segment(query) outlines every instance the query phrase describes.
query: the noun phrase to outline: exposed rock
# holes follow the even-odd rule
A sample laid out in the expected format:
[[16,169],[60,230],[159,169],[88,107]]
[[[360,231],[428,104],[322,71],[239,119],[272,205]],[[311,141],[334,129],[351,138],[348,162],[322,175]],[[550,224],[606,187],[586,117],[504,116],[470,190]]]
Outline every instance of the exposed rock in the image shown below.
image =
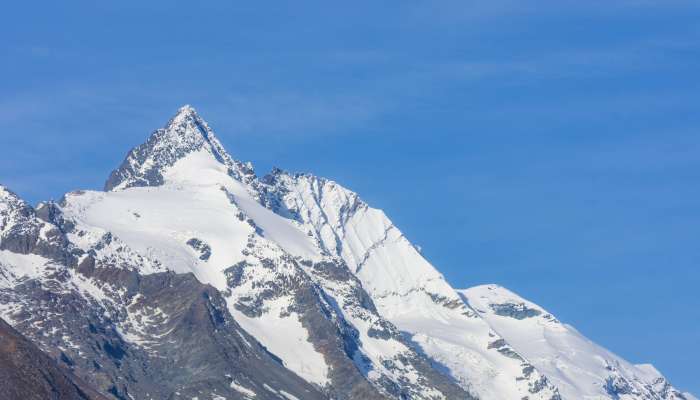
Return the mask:
[[4,400],[105,400],[107,399],[64,368],[60,367],[57,362],[45,354],[37,347],[0,318],[0,398]]
[[527,318],[535,317],[541,314],[541,311],[533,308],[529,308],[523,303],[504,303],[502,304],[491,304],[490,307],[495,311],[493,312],[497,315],[505,316],[521,320]]

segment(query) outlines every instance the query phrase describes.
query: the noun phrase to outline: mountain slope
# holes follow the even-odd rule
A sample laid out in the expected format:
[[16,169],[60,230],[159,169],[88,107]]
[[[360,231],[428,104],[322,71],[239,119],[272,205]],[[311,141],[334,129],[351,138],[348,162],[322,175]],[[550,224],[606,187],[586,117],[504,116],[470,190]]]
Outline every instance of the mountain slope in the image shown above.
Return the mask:
[[466,301],[486,319],[490,325],[558,386],[564,398],[601,399],[669,399],[687,399],[684,395],[672,387],[664,377],[651,365],[633,365],[587,339],[570,326],[562,323],[544,309],[497,285],[483,285],[461,291]]
[[292,175],[276,170],[264,179],[265,189],[264,203],[275,212],[298,222],[319,245],[325,251],[343,259],[371,296],[380,314],[397,326],[420,349],[465,389],[484,399],[520,398],[539,399],[558,399],[557,389],[525,359],[519,355],[489,327],[487,323],[462,302],[455,290],[451,288],[440,273],[425,260],[381,210],[371,208],[354,193],[331,181],[309,175]]
[[[474,311],[469,302],[457,301],[457,293],[390,221],[382,211],[370,207],[354,193],[331,181],[311,175],[289,174],[277,169],[264,179],[265,193],[262,202],[276,213],[296,221],[329,253],[343,258],[371,295],[380,313],[411,337],[415,344],[465,387],[485,399],[513,398],[517,397],[578,399],[583,397],[593,399],[678,399],[691,398],[676,390],[651,366],[634,366],[569,331],[569,341],[586,342],[590,345],[578,345],[580,351],[565,364],[560,353],[572,348],[566,343],[562,349],[541,353],[521,335],[521,326],[517,325],[504,333],[492,315]],[[587,380],[579,387],[570,383],[576,374],[597,377]],[[565,365],[566,371],[562,374],[559,365]]]
[[58,366],[56,362],[45,354],[28,340],[0,318],[0,385],[1,391],[0,398],[6,400],[104,400],[105,398],[68,372]]
[[[427,359],[416,351],[394,327],[380,316],[360,283],[350,272],[342,259],[329,256],[292,221],[275,214],[260,204],[259,185],[252,172],[225,152],[211,130],[191,107],[183,107],[165,127],[155,132],[147,142],[131,151],[120,168],[113,172],[106,186],[110,192],[70,192],[59,207],[62,216],[76,229],[67,237],[85,252],[93,252],[98,260],[140,260],[139,274],[151,274],[165,269],[179,273],[192,273],[202,282],[212,285],[223,294],[229,311],[243,328],[254,336],[290,370],[335,398],[468,398],[467,394],[447,377],[435,370]],[[119,246],[103,246],[101,238],[108,233]]]
[[[0,234],[0,302],[0,315],[66,367],[111,399],[190,399],[198,396],[235,398],[281,399],[284,393],[297,398],[320,399],[327,398],[315,388],[282,366],[277,359],[240,327],[230,314],[221,294],[212,287],[201,283],[191,274],[156,272],[145,275],[137,273],[140,264],[130,264],[134,253],[107,232],[100,236],[95,249],[83,251],[69,240],[73,237],[86,238],[72,221],[67,220],[56,204],[44,204],[36,211],[8,190],[1,188],[0,214],[3,228]],[[104,250],[113,250],[113,257],[101,257]]]

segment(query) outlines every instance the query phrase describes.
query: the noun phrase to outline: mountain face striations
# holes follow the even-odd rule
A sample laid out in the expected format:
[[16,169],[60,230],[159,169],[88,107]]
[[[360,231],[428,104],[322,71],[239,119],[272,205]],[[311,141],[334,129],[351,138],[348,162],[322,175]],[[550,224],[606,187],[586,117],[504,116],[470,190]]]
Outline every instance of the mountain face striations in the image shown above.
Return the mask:
[[33,358],[52,365],[75,390],[68,398],[145,399],[410,399],[557,400],[561,399],[690,400],[692,396],[678,392],[651,365],[635,366],[595,345],[539,307],[498,286],[487,286],[455,291],[385,215],[331,180],[277,170],[258,178],[251,165],[230,157],[206,122],[190,106],[183,107],[166,125],[128,153],[122,165],[111,173],[103,191],[74,191],[57,202],[45,202],[33,207],[0,185],[0,317],[37,346]]

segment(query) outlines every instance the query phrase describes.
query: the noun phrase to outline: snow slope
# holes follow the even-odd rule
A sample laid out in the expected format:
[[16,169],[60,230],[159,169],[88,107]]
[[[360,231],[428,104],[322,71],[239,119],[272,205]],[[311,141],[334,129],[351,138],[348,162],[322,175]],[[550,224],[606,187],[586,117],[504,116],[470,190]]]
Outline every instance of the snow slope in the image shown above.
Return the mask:
[[460,291],[471,306],[504,338],[556,384],[564,399],[581,399],[585,400],[614,399],[626,400],[637,399],[685,399],[684,395],[673,388],[654,367],[648,364],[642,365],[633,365],[589,340],[569,325],[562,323],[541,307],[520,297],[507,289],[496,285],[483,285]]
[[[682,399],[691,397],[677,391],[652,366],[634,366],[581,336],[573,328],[563,325],[539,307],[517,297],[503,288],[481,287],[460,292],[468,301],[463,303],[442,276],[398,230],[381,210],[373,209],[352,192],[331,181],[306,174],[289,174],[277,169],[264,179],[267,189],[263,202],[277,213],[300,223],[316,240],[324,251],[343,258],[371,295],[380,313],[411,337],[412,341],[464,387],[484,399],[529,398],[599,399]],[[493,296],[492,302],[508,304],[510,300],[518,305],[512,312],[527,316],[533,313],[533,319],[503,317],[481,302],[488,295]]]
[[[160,186],[132,185],[123,182],[107,192],[77,192],[66,195],[61,210],[65,218],[74,222],[80,230],[74,236],[85,236],[84,232],[109,232],[145,259],[154,260],[154,264],[179,273],[193,273],[201,282],[210,284],[221,291],[229,290],[225,270],[245,260],[244,250],[251,235],[255,235],[258,226],[271,241],[269,254],[274,254],[276,246],[295,255],[311,259],[319,258],[319,254],[307,236],[292,226],[291,222],[278,217],[251,198],[243,184],[229,175],[228,166],[219,160],[230,160],[220,147],[216,148],[205,140],[196,140],[200,133],[187,127],[179,131],[185,115],[194,111],[186,107],[171,122],[174,126],[161,132],[177,132],[181,135],[164,135],[175,145],[200,146],[196,149],[169,158],[167,168],[157,164],[154,157],[147,157],[148,170],[132,162],[137,171],[158,172]],[[327,369],[322,356],[310,345],[308,333],[293,315],[281,317],[279,306],[270,304],[264,315],[251,319],[231,306],[232,312],[243,328],[252,333],[293,371],[310,382],[323,386],[328,383]],[[156,150],[170,155],[176,153],[163,139],[157,142]],[[270,328],[265,335],[260,335],[259,325],[263,322]],[[255,216],[255,224],[248,223],[247,218]],[[247,295],[241,294],[228,297],[232,299]],[[214,137],[210,134],[207,139],[214,141]],[[205,255],[197,247],[206,249]],[[284,346],[284,341],[295,346]],[[155,272],[149,269],[141,273]],[[303,353],[305,362],[299,359]]]
[[[155,271],[159,264],[146,262],[110,233],[103,230],[85,231],[80,222],[67,220],[54,203],[43,203],[35,210],[14,194],[0,187],[0,214],[2,225],[0,236],[0,319],[5,319],[49,354],[64,368],[74,372],[112,399],[189,399],[199,396],[224,398],[217,394],[241,393],[231,385],[234,380],[260,399],[272,400],[280,397],[268,394],[270,390],[299,398],[326,399],[325,395],[285,368],[252,337],[247,334],[227,312],[226,304],[218,291],[197,281],[193,275]],[[74,207],[84,211],[90,210],[86,202]],[[140,268],[147,270],[149,274],[137,274]],[[82,201],[92,197],[86,193],[81,197]]]
[[467,307],[438,271],[424,259],[416,249],[391,222],[381,210],[371,208],[354,193],[331,181],[309,175],[292,175],[277,170],[264,179],[267,186],[265,203],[279,214],[295,220],[316,239],[323,250],[344,260],[371,296],[380,314],[410,336],[412,342],[466,389],[483,399],[523,398],[538,399],[558,398],[557,390],[523,358],[518,355],[475,313]]

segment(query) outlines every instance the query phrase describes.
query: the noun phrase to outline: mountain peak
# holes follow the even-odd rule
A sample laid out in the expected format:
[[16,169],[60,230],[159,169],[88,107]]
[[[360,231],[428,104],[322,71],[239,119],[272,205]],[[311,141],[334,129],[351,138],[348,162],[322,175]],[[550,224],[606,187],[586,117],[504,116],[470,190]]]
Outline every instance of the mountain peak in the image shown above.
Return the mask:
[[13,194],[12,192],[7,189],[4,185],[0,184],[0,199],[3,199]]
[[[2,243],[4,233],[13,226],[20,224],[27,224],[29,219],[31,219],[34,215],[34,209],[16,194],[2,185],[0,185],[0,241]],[[0,248],[5,247],[0,243]]]
[[184,105],[178,109],[178,114],[181,114],[192,113],[196,114],[196,111],[194,107],[189,104],[186,104]]
[[254,174],[250,165],[235,160],[228,154],[207,123],[191,105],[183,105],[164,127],[155,131],[146,142],[132,149],[127,155],[121,166],[112,172],[105,185],[105,191],[113,191],[142,186],[161,186],[164,182],[164,173],[178,161],[193,153],[202,151],[207,153],[219,163],[224,165],[228,170],[230,175],[236,179],[243,181],[249,180]]
[[9,189],[5,186],[0,184],[0,207],[5,208],[9,207],[18,208],[18,207],[23,208],[28,207],[27,203],[15,193]]
[[212,133],[206,122],[197,112],[195,108],[188,104],[185,104],[177,110],[176,114],[171,118],[164,128],[166,130],[175,127],[189,124],[198,124],[196,131],[203,136],[207,136]]
[[[157,136],[157,140],[163,145],[172,145],[173,140],[177,142],[184,141],[197,142],[203,139],[206,140],[216,139],[212,130],[207,123],[197,112],[195,108],[187,104],[178,109],[176,113],[163,128],[155,132],[152,136]],[[160,130],[164,134],[157,135]]]

